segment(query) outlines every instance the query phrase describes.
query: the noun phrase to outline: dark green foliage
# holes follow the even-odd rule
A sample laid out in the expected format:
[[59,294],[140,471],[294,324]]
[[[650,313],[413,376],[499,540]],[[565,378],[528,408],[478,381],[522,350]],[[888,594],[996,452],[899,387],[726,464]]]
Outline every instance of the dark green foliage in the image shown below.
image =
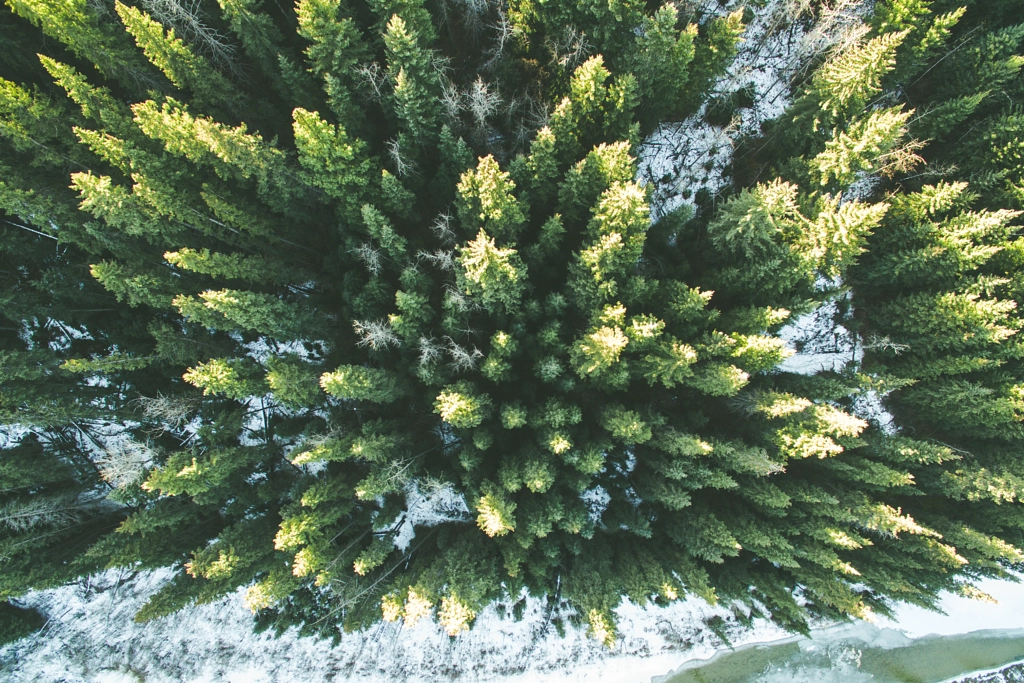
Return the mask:
[[[622,602],[665,604],[687,594],[744,605],[792,630],[806,631],[808,619],[887,614],[898,599],[932,607],[941,590],[971,591],[971,581],[1021,562],[1021,465],[1014,455],[1024,418],[1017,317],[1022,251],[1015,229],[1024,183],[1020,112],[991,95],[1019,93],[1021,29],[917,0],[878,3],[867,35],[811,70],[788,113],[741,149],[730,196],[651,221],[648,190],[635,181],[640,136],[699,110],[736,53],[744,13],[697,16],[635,2],[514,1],[507,6],[303,0],[293,8],[234,0],[202,5],[231,50],[133,6],[10,0],[1,25],[37,25],[16,46],[44,52],[41,68],[5,54],[0,62],[0,249],[4,325],[0,333],[0,407],[10,444],[0,454],[0,598],[106,567],[176,567],[177,575],[136,616],[146,621],[244,588],[259,625],[330,636],[385,620],[434,618],[454,637],[491,601],[538,595],[608,645],[615,643],[614,609]],[[790,351],[776,333],[787,321],[831,298],[841,302],[867,353],[842,371],[805,377],[776,370]],[[844,197],[864,177],[900,178],[922,161],[951,181]],[[857,400],[884,391],[903,432],[894,435],[854,415]],[[720,121],[745,101],[736,95],[711,104],[704,118]],[[438,519],[417,526],[414,505],[434,506]],[[964,158],[959,135],[983,152]]]
[[0,645],[4,645],[26,637],[39,630],[44,624],[44,617],[35,610],[19,607],[4,600],[0,605]]

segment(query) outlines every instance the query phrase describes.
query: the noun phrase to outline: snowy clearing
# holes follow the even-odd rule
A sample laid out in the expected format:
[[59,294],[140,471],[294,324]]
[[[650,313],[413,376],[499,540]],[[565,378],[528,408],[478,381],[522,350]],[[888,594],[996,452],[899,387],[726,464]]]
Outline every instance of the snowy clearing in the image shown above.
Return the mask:
[[[472,632],[450,639],[434,623],[423,623],[410,630],[390,623],[344,636],[339,646],[287,632],[280,638],[252,632],[250,612],[243,606],[240,592],[211,604],[188,608],[175,615],[144,624],[133,623],[132,616],[149,595],[171,576],[169,571],[142,573],[131,577],[111,571],[73,585],[28,595],[21,603],[38,608],[49,620],[40,634],[0,649],[0,674],[16,682],[119,683],[211,682],[246,683],[345,681],[369,683],[451,680],[511,683],[573,681],[629,683],[656,681],[690,661],[707,659],[727,648],[708,626],[709,621],[735,646],[793,638],[779,629],[762,621],[746,631],[729,611],[694,600],[679,602],[667,608],[642,609],[628,604],[617,610],[623,637],[613,650],[607,650],[580,630],[568,629],[563,639],[546,619],[541,601],[531,599],[521,621],[515,622],[507,605],[485,609]],[[895,618],[828,628],[815,634],[814,643],[855,636],[876,646],[898,647],[928,634],[952,635],[986,629],[1024,629],[1024,585],[985,579],[978,586],[999,601],[994,605],[947,594],[941,604],[946,616],[910,606],[900,607]]]
[[610,652],[580,629],[567,628],[564,639],[547,618],[542,601],[530,599],[521,621],[514,621],[510,605],[495,605],[483,610],[471,632],[450,639],[436,624],[424,622],[412,629],[385,623],[344,637],[336,648],[328,641],[298,637],[293,629],[280,637],[252,632],[252,616],[242,603],[241,591],[214,603],[188,608],[177,614],[141,625],[131,620],[135,612],[170,575],[167,570],[127,576],[112,570],[74,585],[32,593],[19,603],[37,608],[49,619],[42,632],[0,650],[0,671],[18,682],[53,681],[111,683],[145,680],[149,683],[177,681],[217,681],[267,683],[274,681],[423,681],[448,680],[513,682],[528,681],[646,681],[677,666],[686,659],[709,657],[724,644],[707,625],[709,619],[734,645],[779,639],[787,634],[767,623],[746,631],[729,611],[693,599],[662,608],[642,609],[628,603],[617,610],[623,637]]

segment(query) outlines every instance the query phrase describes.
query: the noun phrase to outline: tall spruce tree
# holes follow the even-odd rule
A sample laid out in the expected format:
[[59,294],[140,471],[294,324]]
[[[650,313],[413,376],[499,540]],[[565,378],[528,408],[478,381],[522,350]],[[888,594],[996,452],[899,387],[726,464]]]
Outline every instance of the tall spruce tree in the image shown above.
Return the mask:
[[[825,185],[860,180],[860,195],[883,198],[892,205],[877,228],[861,244],[867,251],[844,276],[843,324],[855,332],[865,357],[847,369],[849,378],[882,395],[892,420],[882,434],[870,435],[862,482],[901,471],[913,485],[891,503],[946,540],[973,576],[1020,564],[1019,459],[1012,455],[1021,420],[1013,399],[1019,381],[1015,350],[1018,329],[1014,250],[1019,215],[1013,182],[1012,138],[996,132],[1013,116],[1006,106],[1019,91],[1020,45],[1010,16],[981,6],[894,0],[877,3],[864,44],[833,57],[809,81],[808,96],[794,104],[792,125],[769,127],[767,139],[755,141],[740,173],[776,168],[798,182],[808,170]],[[836,90],[828,76],[852,65],[864,77],[862,98],[875,98],[878,106],[863,125],[833,105],[848,100],[857,78],[840,78],[845,87]],[[867,150],[878,159],[842,163],[842,156]],[[971,584],[957,578],[951,589],[973,595]],[[871,118],[883,124],[887,115],[893,121],[869,136]],[[988,101],[990,84],[1007,97],[1000,102]],[[811,120],[818,135],[801,134],[800,124]],[[899,141],[904,128],[921,139],[909,143]],[[849,121],[845,133],[821,127]],[[787,145],[804,153],[796,158],[784,152]]]
[[948,3],[922,3],[911,12],[910,3],[888,2],[877,7],[874,26],[902,24],[926,39],[938,24],[950,38],[907,55],[909,67],[893,72],[906,99],[918,107],[909,129],[929,143],[919,153],[928,164],[916,173],[896,175],[899,190],[880,230],[868,241],[868,254],[851,273],[855,326],[865,345],[864,370],[884,380],[892,390],[885,402],[904,433],[932,449],[940,460],[914,472],[920,490],[929,494],[904,505],[916,518],[942,533],[959,549],[981,553],[977,564],[994,566],[1003,558],[1019,565],[1024,513],[1020,505],[1021,460],[1015,455],[1021,436],[1017,388],[1022,382],[1018,335],[1021,328],[1019,279],[1020,173],[1014,118],[1021,90],[1022,32],[1012,2],[995,6],[968,5],[966,11]]

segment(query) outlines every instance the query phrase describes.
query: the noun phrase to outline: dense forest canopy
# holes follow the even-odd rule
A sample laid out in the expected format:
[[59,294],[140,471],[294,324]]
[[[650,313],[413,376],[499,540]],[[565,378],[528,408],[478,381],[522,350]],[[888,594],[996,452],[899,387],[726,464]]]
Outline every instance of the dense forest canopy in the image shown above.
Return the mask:
[[[1021,345],[1024,180],[1023,1],[959,0],[677,2],[528,0],[138,0],[8,0],[0,12],[0,424],[0,599],[112,567],[178,569],[135,618],[154,619],[242,588],[259,624],[332,636],[377,622],[432,618],[455,637],[490,603],[545,596],[555,625],[580,624],[611,647],[621,600],[662,605],[692,594],[804,632],[809,619],[889,614],[896,601],[933,606],[942,590],[977,596],[976,579],[1003,576],[1024,564],[1024,349]],[[642,142],[669,122],[726,125],[747,96],[717,91],[756,16],[773,15],[771,34],[831,26],[832,33],[792,71],[786,113],[739,137],[724,185],[652,214],[654,184],[637,181]],[[808,375],[779,367],[792,352],[779,330],[828,302],[860,351],[845,367]],[[883,403],[892,420],[861,410],[866,400]],[[20,632],[9,606],[0,632]]]

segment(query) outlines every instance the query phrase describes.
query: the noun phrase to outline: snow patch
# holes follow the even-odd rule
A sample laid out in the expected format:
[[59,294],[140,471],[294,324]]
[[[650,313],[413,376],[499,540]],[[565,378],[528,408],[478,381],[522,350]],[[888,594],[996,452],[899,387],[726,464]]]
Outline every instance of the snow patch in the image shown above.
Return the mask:
[[849,362],[859,362],[863,356],[863,351],[856,339],[845,327],[836,322],[837,305],[834,300],[824,303],[813,311],[795,319],[780,330],[779,335],[795,353],[777,366],[780,371],[799,374],[810,375],[828,371],[841,372]]
[[598,485],[583,492],[580,497],[587,507],[589,520],[596,525],[600,523],[602,515],[611,499],[607,491],[602,486]]
[[886,435],[895,435],[898,430],[893,416],[886,409],[882,403],[882,396],[875,390],[870,390],[857,396],[854,400],[852,413],[857,416],[874,424]]
[[[795,353],[776,366],[779,371],[808,375],[814,375],[821,372],[842,372],[852,364],[860,364],[864,355],[864,346],[860,339],[837,321],[838,306],[835,300],[829,300],[811,312],[795,319],[780,330],[779,335]],[[897,431],[894,417],[888,412],[883,403],[884,395],[875,390],[866,390],[853,397],[852,411],[854,415],[870,422],[886,434],[893,436]]]
[[455,491],[450,483],[429,487],[420,482],[412,481],[405,490],[406,502],[406,512],[397,532],[394,543],[399,550],[405,551],[414,537],[416,527],[431,527],[442,523],[456,521],[471,522],[471,514],[463,495]]
[[329,342],[322,340],[295,340],[287,342],[278,342],[265,337],[261,337],[256,340],[242,345],[247,350],[247,354],[260,364],[266,364],[269,358],[292,354],[306,362],[315,362],[321,359],[330,347]]
[[4,425],[0,425],[0,448],[5,450],[14,447],[23,440],[26,435],[32,432],[30,428],[20,424],[8,424]]

